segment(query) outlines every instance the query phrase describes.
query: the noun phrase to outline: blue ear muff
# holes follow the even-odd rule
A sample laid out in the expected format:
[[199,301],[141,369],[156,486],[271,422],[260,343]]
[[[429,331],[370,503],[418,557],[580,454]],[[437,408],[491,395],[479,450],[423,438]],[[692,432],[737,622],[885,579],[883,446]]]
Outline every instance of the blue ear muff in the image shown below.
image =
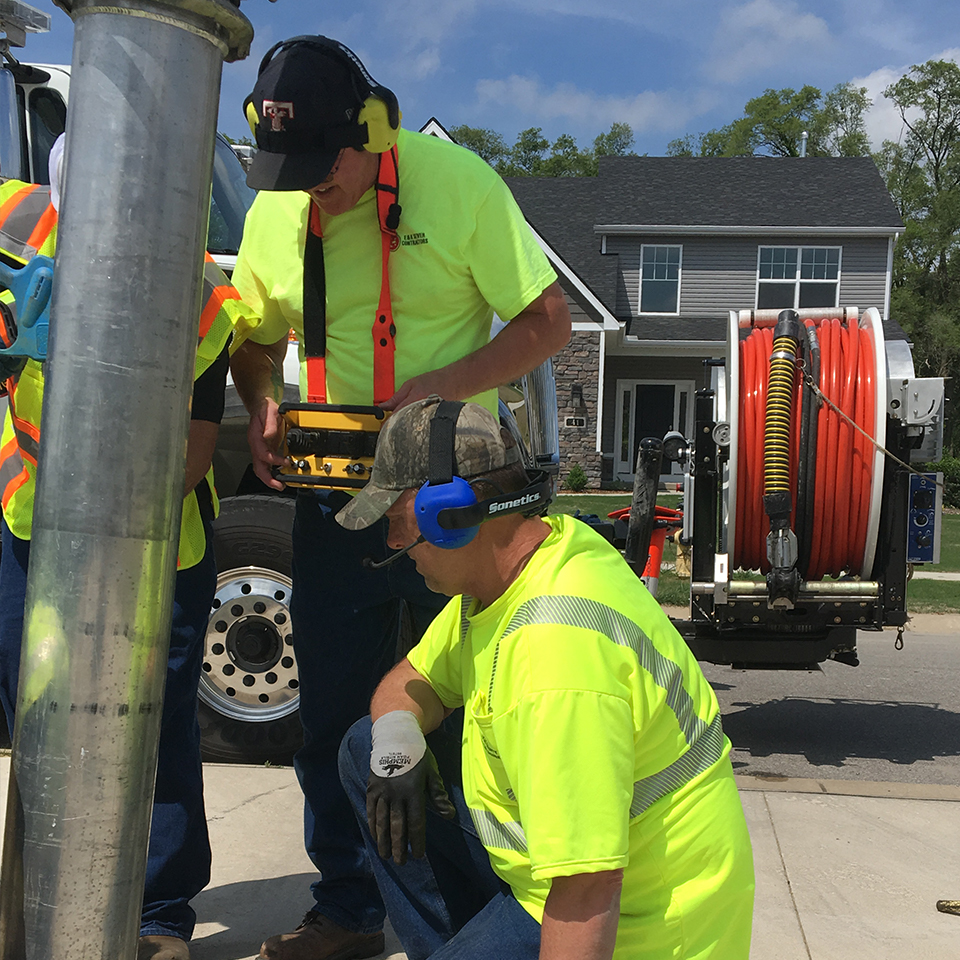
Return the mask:
[[456,549],[467,545],[477,534],[479,527],[475,526],[458,529],[446,529],[439,524],[438,515],[443,509],[473,506],[478,502],[475,492],[468,482],[460,477],[454,476],[450,482],[433,485],[427,480],[418,491],[415,498],[415,513],[420,531],[427,542],[445,549]]

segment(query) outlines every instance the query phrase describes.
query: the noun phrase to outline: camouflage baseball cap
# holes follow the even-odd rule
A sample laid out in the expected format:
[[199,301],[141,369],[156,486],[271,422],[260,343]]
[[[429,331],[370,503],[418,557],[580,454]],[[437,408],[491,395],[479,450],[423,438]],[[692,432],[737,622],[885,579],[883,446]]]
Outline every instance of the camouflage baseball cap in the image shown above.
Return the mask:
[[[419,487],[430,478],[429,444],[431,421],[442,398],[432,396],[407,406],[392,415],[383,426],[377,442],[371,480],[335,517],[345,529],[357,530],[367,528],[381,518],[406,489]],[[464,403],[456,422],[455,445],[457,472],[463,478],[477,477],[519,460],[519,452],[516,447],[506,448],[501,436],[499,424],[487,409],[475,403]]]

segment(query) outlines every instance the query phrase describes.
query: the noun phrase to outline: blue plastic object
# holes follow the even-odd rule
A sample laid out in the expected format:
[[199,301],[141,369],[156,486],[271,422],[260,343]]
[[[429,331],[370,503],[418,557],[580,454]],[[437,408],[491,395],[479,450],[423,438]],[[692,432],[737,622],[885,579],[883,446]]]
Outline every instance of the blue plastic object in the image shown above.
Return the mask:
[[943,474],[934,473],[911,474],[909,480],[908,527],[907,536],[907,561],[913,563],[931,563],[936,564],[940,562]]
[[454,476],[450,482],[433,485],[427,480],[418,491],[415,498],[415,513],[420,532],[429,543],[444,549],[456,549],[467,545],[476,535],[479,530],[478,526],[455,529],[442,527],[439,521],[439,513],[445,509],[453,509],[475,505],[477,501],[476,494],[468,482],[459,476]]
[[49,256],[35,256],[23,267],[15,269],[0,261],[0,287],[7,287],[13,294],[17,309],[17,338],[9,348],[0,348],[0,355],[26,357],[40,361],[46,360],[47,353],[51,293],[53,284],[54,262]]

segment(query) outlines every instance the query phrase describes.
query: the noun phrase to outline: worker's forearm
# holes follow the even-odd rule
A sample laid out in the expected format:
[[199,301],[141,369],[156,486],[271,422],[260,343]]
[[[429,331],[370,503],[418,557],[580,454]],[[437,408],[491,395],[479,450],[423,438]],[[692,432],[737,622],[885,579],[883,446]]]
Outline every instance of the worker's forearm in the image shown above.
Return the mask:
[[416,716],[425,735],[438,727],[444,718],[446,712],[442,702],[425,678],[404,658],[384,677],[374,694],[371,703],[371,719],[375,721],[388,712],[399,710],[409,711]]
[[555,283],[542,292],[527,308],[510,321],[494,339],[476,351],[448,365],[411,378],[401,385],[394,396],[382,404],[386,409],[395,410],[433,394],[452,400],[463,400],[517,379],[535,368],[562,348],[569,340],[571,325],[569,311],[559,285]]
[[541,932],[541,944],[539,960],[611,960],[615,945],[619,915],[623,870],[615,870],[596,873],[554,878],[546,901]]
[[459,385],[459,394],[449,399],[464,399],[520,378],[554,355],[569,342],[571,327],[570,315],[559,285],[553,284],[533,303],[509,322],[493,340],[475,352],[453,363],[446,368],[450,382]]
[[279,404],[283,399],[284,385],[283,362],[288,342],[284,339],[272,344],[259,344],[248,340],[239,347],[231,357],[230,366],[235,386],[242,402],[251,414],[258,412],[264,399],[269,398]]
[[557,353],[567,342],[569,337],[556,336],[555,331],[543,329],[541,322],[520,316],[511,322],[491,341],[482,348],[450,365],[447,371],[449,382],[456,385],[457,395],[454,399],[465,399],[518,379]]

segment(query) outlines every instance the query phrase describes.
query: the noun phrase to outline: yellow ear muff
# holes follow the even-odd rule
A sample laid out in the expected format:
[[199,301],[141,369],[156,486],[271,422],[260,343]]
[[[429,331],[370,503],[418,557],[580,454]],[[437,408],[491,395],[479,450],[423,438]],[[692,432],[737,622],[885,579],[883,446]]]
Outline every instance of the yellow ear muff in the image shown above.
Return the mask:
[[253,136],[256,138],[257,129],[259,122],[259,118],[253,102],[249,101],[246,106],[245,110],[245,114]]
[[397,140],[399,125],[393,128],[389,121],[387,104],[382,100],[371,95],[365,101],[356,119],[359,125],[366,124],[368,140],[363,149],[373,153],[384,153],[392,149]]

